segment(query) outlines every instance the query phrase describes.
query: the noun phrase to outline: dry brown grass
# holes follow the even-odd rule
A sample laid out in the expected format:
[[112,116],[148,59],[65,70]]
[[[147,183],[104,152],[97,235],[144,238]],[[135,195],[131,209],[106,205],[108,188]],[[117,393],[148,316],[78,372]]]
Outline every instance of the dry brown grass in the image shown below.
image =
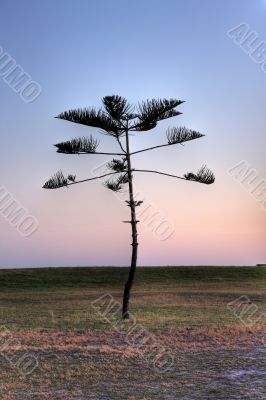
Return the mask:
[[[251,349],[255,346],[260,344],[260,336],[264,333],[264,327],[257,326],[253,328],[252,333],[248,328],[237,325],[223,328],[205,328],[172,330],[156,333],[156,339],[174,354],[176,366],[174,370],[168,374],[161,375],[151,370],[142,357],[135,349],[128,346],[123,337],[116,332],[107,332],[87,330],[68,329],[64,330],[52,329],[41,329],[12,331],[13,337],[20,342],[20,346],[9,347],[9,353],[15,354],[27,351],[38,356],[39,366],[31,375],[24,377],[6,361],[2,359],[0,391],[0,400],[52,400],[126,399],[130,399],[130,390],[137,391],[136,399],[152,399],[155,394],[154,390],[159,388],[162,398],[177,389],[182,392],[194,379],[199,380],[198,371],[199,365],[205,360],[206,366],[216,362],[228,352]],[[235,361],[229,358],[224,364],[233,365]],[[183,371],[184,376],[181,380],[179,372]],[[140,385],[145,374],[145,384]],[[1,341],[5,335],[1,334]],[[189,377],[188,372],[194,376]]]

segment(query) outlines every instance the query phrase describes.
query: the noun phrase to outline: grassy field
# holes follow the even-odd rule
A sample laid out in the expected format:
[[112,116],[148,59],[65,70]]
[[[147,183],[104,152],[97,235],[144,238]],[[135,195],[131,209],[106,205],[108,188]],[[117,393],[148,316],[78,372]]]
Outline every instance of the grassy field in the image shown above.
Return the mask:
[[[0,270],[0,371],[1,375],[0,400],[64,399],[75,400],[94,399],[98,400],[127,399],[192,399],[264,399],[266,386],[265,375],[261,374],[264,359],[262,338],[265,333],[265,318],[246,327],[228,308],[227,304],[242,296],[247,296],[251,304],[255,304],[257,317],[266,313],[266,267],[195,267],[139,268],[132,296],[131,313],[140,325],[149,332],[175,356],[175,368],[168,373],[161,375],[153,371],[136,349],[130,347],[123,336],[109,323],[96,312],[91,303],[103,294],[110,294],[120,303],[128,268],[65,268]],[[38,366],[31,375],[24,376],[7,354],[18,357],[26,352],[38,358]],[[230,374],[240,370],[253,369],[259,373],[254,382],[254,377],[233,379]],[[256,353],[256,365],[251,361]],[[11,339],[8,348],[3,347]],[[142,383],[145,374],[146,385]]]
[[[139,268],[137,274],[136,281],[132,295],[131,310],[137,320],[152,330],[183,327],[217,326],[233,324],[237,322],[232,313],[228,312],[226,305],[241,295],[246,295],[260,307],[265,307],[265,294],[266,268],[262,267],[189,267],[177,268]],[[109,293],[113,295],[116,300],[121,301],[123,288],[128,272],[127,268],[55,268],[49,269],[0,270],[0,315],[1,321],[13,329],[52,328],[73,328],[110,329],[91,307],[91,302],[103,294]]]

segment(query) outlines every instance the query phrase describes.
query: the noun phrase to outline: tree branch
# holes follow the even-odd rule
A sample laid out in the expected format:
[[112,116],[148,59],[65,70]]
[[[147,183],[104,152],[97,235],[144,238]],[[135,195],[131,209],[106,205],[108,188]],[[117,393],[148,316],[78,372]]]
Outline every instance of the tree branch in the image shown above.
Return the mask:
[[124,153],[125,155],[126,153],[126,151],[125,151],[119,138],[117,138],[118,143],[121,149]]
[[171,177],[172,177],[183,180],[187,180],[186,178],[171,174],[161,172],[154,170],[147,170],[133,169],[132,172],[138,172],[153,173],[166,176]]
[[79,181],[74,181],[68,182],[64,184],[54,185],[54,187],[52,187],[53,185],[53,178],[52,178],[44,184],[43,188],[46,189],[55,189],[63,187],[67,187],[71,185],[75,185],[76,184],[94,180],[106,177],[112,175],[117,174],[122,172],[112,172],[103,175],[91,178],[84,179]]
[[180,144],[183,145],[183,143],[189,141],[203,137],[204,135],[192,130],[190,130],[184,127],[180,127],[182,128],[174,128],[168,129],[167,133],[168,143],[160,145],[155,146],[137,151],[130,154],[132,155],[147,151],[154,149],[168,146],[176,144]]
[[134,155],[139,153],[151,150],[163,147],[170,146],[174,144],[177,144],[175,143],[166,143],[168,144],[159,145],[148,148],[143,149],[138,151],[133,152],[129,155]]
[[125,153],[115,153],[99,152],[92,152],[94,153],[87,152],[83,152],[69,153],[60,151],[58,152],[57,150],[58,153],[63,154],[67,154],[82,155],[86,155],[90,154],[90,155],[94,154],[99,155],[103,155],[120,156],[125,156]]
[[[200,183],[208,184],[212,184],[214,182],[215,178],[212,172],[204,165],[198,172],[197,174],[189,173],[184,175],[183,177],[154,170],[129,169],[123,178],[130,173],[135,172],[153,173],[174,178],[188,181],[192,181]],[[121,171],[117,171],[109,173],[99,176],[78,181],[75,180],[75,176],[69,175],[66,179],[60,170],[58,173],[44,184],[43,188],[48,189],[55,189],[81,183],[98,179],[108,176],[116,174],[121,174]]]
[[155,127],[158,122],[164,119],[170,118],[182,114],[174,109],[185,101],[174,99],[161,99],[157,100],[152,98],[152,100],[148,100],[138,104],[138,117],[139,121],[134,125],[130,127],[130,130],[135,129],[140,130],[149,130]]
[[[203,166],[200,171],[199,169],[198,175],[194,174],[185,174],[183,177],[171,174],[161,172],[154,170],[145,170],[133,169],[132,172],[137,171],[135,172],[140,172],[153,173],[170,177],[183,180],[190,181],[207,184],[210,184],[214,182],[214,176],[211,171],[207,171],[207,167]],[[207,178],[203,176],[202,178],[201,178],[200,174],[208,174]]]

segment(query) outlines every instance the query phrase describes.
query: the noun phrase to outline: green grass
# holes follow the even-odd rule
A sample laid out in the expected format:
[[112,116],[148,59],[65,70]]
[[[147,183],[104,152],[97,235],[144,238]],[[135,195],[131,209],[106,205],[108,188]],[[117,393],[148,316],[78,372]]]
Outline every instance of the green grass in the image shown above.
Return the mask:
[[[259,306],[261,311],[265,310],[265,297],[266,267],[155,267],[153,268],[138,268],[136,279],[131,301],[131,311],[140,323],[151,330],[185,327],[193,327],[206,326],[214,327],[240,323],[226,308],[227,303],[242,295],[246,295]],[[63,268],[0,270],[0,323],[6,325],[12,329],[56,328],[80,328],[103,329],[107,330],[112,328],[91,308],[91,302],[101,295],[107,293],[112,294],[117,301],[121,301],[123,288],[128,272],[127,268],[108,267],[110,268]]]
[[[110,267],[86,268],[74,267],[68,268],[49,268],[27,269],[5,269],[0,270],[0,287],[1,291],[6,290],[19,289],[23,290],[28,289],[33,289],[44,290],[49,289],[53,290],[71,288],[96,288],[106,286],[112,286],[116,287],[124,283],[128,273],[128,268]],[[143,285],[153,283],[166,285],[181,282],[218,282],[223,281],[232,282],[262,280],[266,278],[266,267],[229,267],[139,267],[137,270],[137,281]]]

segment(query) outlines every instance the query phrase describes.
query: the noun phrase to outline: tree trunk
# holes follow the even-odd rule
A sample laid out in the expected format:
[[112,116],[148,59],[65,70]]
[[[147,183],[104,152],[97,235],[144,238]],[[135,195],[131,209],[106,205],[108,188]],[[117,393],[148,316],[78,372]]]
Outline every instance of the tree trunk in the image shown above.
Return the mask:
[[133,185],[133,178],[131,170],[131,165],[130,152],[128,131],[127,129],[126,134],[126,145],[127,159],[129,191],[129,204],[131,212],[131,216],[132,240],[132,250],[131,265],[128,278],[124,288],[123,304],[122,317],[124,319],[129,319],[129,314],[128,309],[130,296],[132,287],[134,282],[135,273],[137,264],[137,252],[138,248],[137,233],[137,226],[135,204],[134,200]]

